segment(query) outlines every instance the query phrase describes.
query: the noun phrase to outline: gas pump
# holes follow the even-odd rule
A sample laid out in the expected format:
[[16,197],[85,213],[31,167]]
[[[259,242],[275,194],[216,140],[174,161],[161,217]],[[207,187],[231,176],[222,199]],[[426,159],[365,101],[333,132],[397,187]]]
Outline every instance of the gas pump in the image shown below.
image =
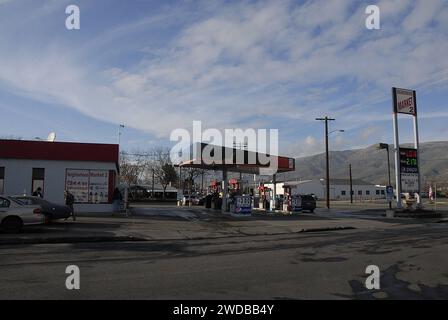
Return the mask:
[[234,179],[229,179],[229,188],[230,212],[238,216],[251,214],[252,207],[251,196],[242,194],[241,185],[241,181]]
[[284,185],[283,187],[284,191],[283,207],[282,210],[285,211],[290,212],[292,208],[291,199],[291,187],[289,186]]
[[260,199],[259,208],[269,210],[270,208],[270,204],[272,197],[272,193],[273,193],[272,189],[267,187],[262,184],[259,187]]
[[283,186],[284,190],[284,194],[283,211],[291,212],[301,212],[302,210],[302,200],[300,195],[293,191],[293,187],[291,186],[285,185]]
[[211,202],[210,204],[213,208],[214,209],[218,210],[221,209],[222,202],[222,198],[220,198],[220,195],[222,190],[221,186],[221,182],[214,180],[212,180],[209,188],[211,195],[210,194],[211,198],[210,200]]
[[229,190],[230,194],[235,195],[241,195],[240,182],[236,179],[230,179],[229,182]]

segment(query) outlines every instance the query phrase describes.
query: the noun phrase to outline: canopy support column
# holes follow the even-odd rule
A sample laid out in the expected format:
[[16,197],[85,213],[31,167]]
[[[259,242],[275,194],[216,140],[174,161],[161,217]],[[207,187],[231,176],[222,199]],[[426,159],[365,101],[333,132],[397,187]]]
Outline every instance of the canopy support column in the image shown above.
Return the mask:
[[222,206],[221,210],[223,214],[224,213],[227,211],[227,204],[228,186],[228,181],[227,172],[227,168],[224,166],[222,170],[223,184],[223,188],[222,192],[223,194],[222,202]]

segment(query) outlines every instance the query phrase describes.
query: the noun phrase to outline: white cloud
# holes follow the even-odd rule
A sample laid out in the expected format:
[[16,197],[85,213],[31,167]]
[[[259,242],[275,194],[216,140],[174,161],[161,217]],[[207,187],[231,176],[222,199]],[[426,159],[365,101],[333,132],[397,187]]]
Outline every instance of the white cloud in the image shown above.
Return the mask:
[[316,142],[315,138],[311,136],[307,136],[305,140],[305,144],[310,147],[312,147],[316,145]]
[[[441,70],[448,70],[448,61],[445,56],[448,51],[447,32],[443,29],[430,29],[429,24],[432,20],[442,22],[441,15],[447,11],[442,1],[420,2],[413,8],[412,1],[398,0],[378,4],[387,17],[399,16],[407,28],[398,34],[395,22],[382,21],[382,31],[367,31],[364,26],[364,8],[356,2],[340,1],[309,1],[298,7],[294,1],[264,1],[256,3],[244,2],[203,9],[208,14],[190,23],[163,47],[151,51],[142,43],[142,52],[150,52],[149,56],[127,66],[95,67],[82,61],[90,50],[115,50],[109,43],[118,35],[108,32],[73,51],[56,41],[37,47],[23,43],[17,44],[17,50],[10,50],[16,44],[0,42],[0,81],[17,93],[78,110],[94,118],[126,125],[163,137],[176,127],[190,128],[192,120],[202,120],[210,127],[234,127],[236,122],[246,127],[269,126],[277,127],[286,120],[313,121],[315,116],[327,113],[340,114],[349,121],[355,119],[357,127],[373,119],[360,116],[367,113],[382,120],[384,115],[367,110],[370,103],[389,95],[390,87],[397,84],[415,87],[436,81],[443,86],[447,81],[446,74],[435,76]],[[150,17],[116,28],[119,38],[143,28],[172,19],[172,14],[161,17]],[[307,147],[303,152],[315,152],[320,146],[308,136],[304,142]]]

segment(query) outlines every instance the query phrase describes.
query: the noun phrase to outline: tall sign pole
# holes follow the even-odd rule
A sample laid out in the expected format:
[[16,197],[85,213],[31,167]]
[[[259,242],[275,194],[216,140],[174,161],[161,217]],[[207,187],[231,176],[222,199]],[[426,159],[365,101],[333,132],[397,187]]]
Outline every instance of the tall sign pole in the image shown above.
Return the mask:
[[325,139],[326,159],[326,203],[327,209],[330,209],[330,189],[329,164],[329,155],[328,130],[328,117],[325,117]]
[[[421,196],[421,185],[419,165],[419,149],[418,126],[417,113],[416,92],[412,90],[396,88],[392,88],[393,106],[393,119],[395,155],[395,167],[397,198],[397,208],[402,208],[401,197],[401,193],[409,193],[418,194],[417,200],[418,200],[417,204],[419,208],[421,205],[420,194]],[[414,133],[414,149],[408,148],[400,148],[399,140],[398,119],[398,113],[413,115]]]
[[396,88],[392,88],[393,106],[393,119],[394,141],[394,155],[395,169],[396,191],[396,205],[397,209],[402,209],[401,196],[401,189],[400,166],[400,154],[399,150],[398,117],[397,111],[396,104],[397,106]]
[[[413,118],[414,132],[414,147],[416,150],[417,163],[419,167],[420,161],[419,142],[418,125],[417,112],[417,108],[416,91],[413,91],[413,99],[415,107],[415,113]],[[418,180],[418,193],[419,197],[417,205],[420,209],[421,205],[421,177],[420,170],[417,170]]]

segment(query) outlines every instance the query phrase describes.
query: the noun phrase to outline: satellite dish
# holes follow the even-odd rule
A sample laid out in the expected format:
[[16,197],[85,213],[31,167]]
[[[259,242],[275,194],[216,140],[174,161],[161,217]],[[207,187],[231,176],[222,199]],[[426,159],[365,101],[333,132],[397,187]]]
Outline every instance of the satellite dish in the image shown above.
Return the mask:
[[54,142],[56,138],[56,133],[54,132],[52,132],[48,135],[47,140],[49,142]]

